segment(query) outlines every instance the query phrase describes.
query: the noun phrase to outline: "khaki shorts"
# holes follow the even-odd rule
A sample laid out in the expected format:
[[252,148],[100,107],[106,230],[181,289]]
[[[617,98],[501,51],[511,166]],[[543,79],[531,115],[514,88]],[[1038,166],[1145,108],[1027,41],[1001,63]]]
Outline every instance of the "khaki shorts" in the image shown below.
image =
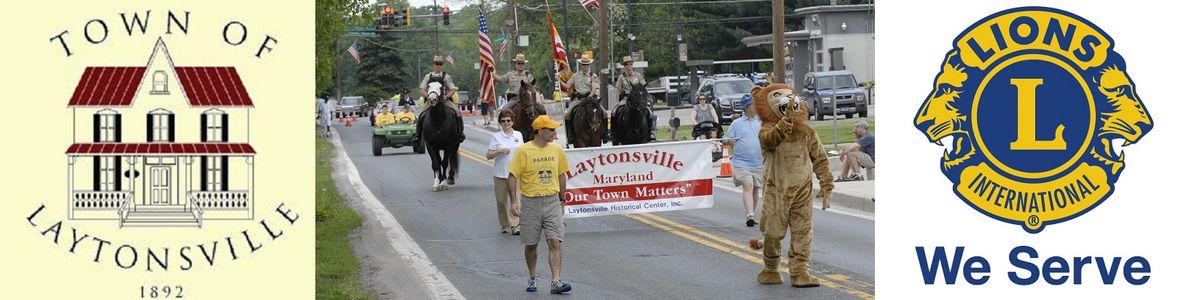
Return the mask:
[[848,154],[854,156],[857,160],[860,166],[861,167],[870,169],[875,167],[875,164],[872,158],[867,153],[859,151],[854,151]]
[[521,239],[525,245],[537,245],[544,234],[546,240],[553,239],[558,239],[561,243],[565,235],[565,231],[563,213],[563,207],[557,195],[541,197],[529,197],[521,195],[520,221]]
[[763,187],[763,180],[762,169],[753,169],[737,168],[733,168],[733,179],[734,185],[740,187],[745,183],[752,182],[754,187],[760,188]]

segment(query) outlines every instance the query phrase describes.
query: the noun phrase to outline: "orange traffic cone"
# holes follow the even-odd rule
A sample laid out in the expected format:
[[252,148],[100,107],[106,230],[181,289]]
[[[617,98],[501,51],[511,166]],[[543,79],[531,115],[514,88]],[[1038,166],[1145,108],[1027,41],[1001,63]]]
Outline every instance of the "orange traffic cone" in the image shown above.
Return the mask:
[[351,119],[345,119],[345,125],[346,127],[350,127],[352,126],[352,122]]
[[732,176],[732,170],[728,150],[728,146],[725,146],[723,152],[724,154],[721,160],[720,172],[718,177],[723,178],[727,178]]
[[357,113],[353,113],[355,114],[352,114],[352,120],[353,122],[357,122],[358,116],[357,118]]
[[339,123],[343,123],[345,122],[344,117],[344,113],[339,113],[338,116],[338,121]]

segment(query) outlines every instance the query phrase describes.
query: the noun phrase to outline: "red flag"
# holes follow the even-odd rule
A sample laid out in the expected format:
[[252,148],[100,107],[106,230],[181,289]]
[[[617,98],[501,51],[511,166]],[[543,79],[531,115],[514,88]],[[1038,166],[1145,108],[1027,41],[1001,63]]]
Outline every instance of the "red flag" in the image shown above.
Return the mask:
[[557,70],[560,75],[560,90],[565,92],[567,89],[566,80],[570,78],[571,72],[569,66],[568,57],[564,45],[554,24],[553,19],[549,11],[546,12],[549,20],[550,30],[551,30],[550,34],[552,38],[552,44]]

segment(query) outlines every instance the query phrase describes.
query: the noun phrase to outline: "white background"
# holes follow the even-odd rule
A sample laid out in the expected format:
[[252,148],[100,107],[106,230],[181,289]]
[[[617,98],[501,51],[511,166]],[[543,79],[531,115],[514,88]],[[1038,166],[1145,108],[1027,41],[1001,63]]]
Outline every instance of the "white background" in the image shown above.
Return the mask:
[[[1177,3],[1126,1],[1111,3],[1098,1],[883,1],[877,4],[877,138],[878,144],[877,195],[876,292],[880,299],[1129,299],[1162,299],[1187,298],[1199,278],[1195,235],[1200,223],[1194,194],[1196,161],[1195,130],[1200,111],[1195,90],[1199,51],[1194,33],[1198,28],[1194,12]],[[913,126],[913,118],[928,94],[955,37],[973,23],[993,13],[1020,6],[1048,6],[1068,11],[1090,21],[1114,39],[1115,51],[1124,57],[1128,73],[1155,124],[1138,144],[1125,147],[1126,166],[1110,198],[1088,213],[1064,223],[1050,225],[1038,234],[1028,234],[1018,225],[1001,222],[977,212],[952,194],[952,184],[939,170],[943,148],[930,142]],[[1019,245],[1033,246],[1039,252],[1038,265],[1051,255],[1064,256],[1069,262],[1073,256],[1144,256],[1153,267],[1148,284],[1133,287],[1120,276],[1113,285],[1102,285],[1095,263],[1083,267],[1083,285],[1049,286],[1044,279],[1030,286],[1015,285],[1007,278],[1007,271],[1019,271],[1008,262],[1008,251]],[[923,245],[929,253],[934,246],[966,246],[966,256],[983,256],[992,266],[991,279],[981,287],[967,284],[960,274],[956,285],[945,284],[940,273],[936,285],[924,285],[915,248]]]

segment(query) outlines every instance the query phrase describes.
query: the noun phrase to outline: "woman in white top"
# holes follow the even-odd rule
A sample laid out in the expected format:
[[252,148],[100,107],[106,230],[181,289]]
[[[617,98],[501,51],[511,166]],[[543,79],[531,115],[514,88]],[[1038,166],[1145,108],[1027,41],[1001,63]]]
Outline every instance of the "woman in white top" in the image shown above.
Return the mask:
[[497,206],[497,211],[502,233],[520,234],[519,226],[519,217],[512,214],[508,206],[510,193],[508,187],[508,180],[509,174],[508,167],[516,148],[522,144],[523,138],[521,132],[512,130],[514,114],[511,110],[505,109],[498,112],[498,120],[502,130],[493,134],[486,155],[487,159],[495,159],[493,173],[495,197]]

